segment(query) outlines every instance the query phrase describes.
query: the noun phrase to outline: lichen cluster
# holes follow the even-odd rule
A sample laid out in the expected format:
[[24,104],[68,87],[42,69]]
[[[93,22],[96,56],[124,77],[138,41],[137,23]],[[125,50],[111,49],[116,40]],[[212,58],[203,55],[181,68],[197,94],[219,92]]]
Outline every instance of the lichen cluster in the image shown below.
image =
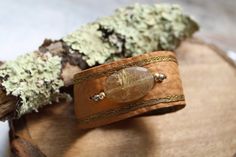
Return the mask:
[[59,88],[63,86],[63,82],[60,77],[61,71],[61,58],[57,56],[53,56],[49,53],[44,54],[36,52],[32,52],[34,53],[29,53],[19,57],[14,61],[9,61],[4,64],[0,67],[0,75],[2,82],[1,84],[5,89],[7,93],[15,96],[20,98],[17,107],[17,116],[19,117],[24,114],[35,110],[36,112],[38,108],[51,102],[54,98],[54,96],[59,94]]
[[123,8],[116,10],[113,15],[99,19],[96,21],[83,26],[76,31],[63,38],[63,41],[71,48],[73,53],[79,53],[83,54],[83,58],[89,66],[93,66],[97,64],[102,64],[105,62],[114,60],[117,58],[135,56],[147,52],[158,50],[174,50],[179,45],[180,41],[192,35],[198,29],[198,25],[188,16],[183,14],[183,13],[179,6],[175,5],[146,5],[136,4],[136,5]]
[[86,63],[86,68],[125,57],[133,56],[148,52],[159,50],[173,50],[179,45],[180,41],[192,35],[198,29],[198,25],[188,16],[183,14],[181,9],[175,5],[142,5],[138,4],[136,5],[127,7],[116,10],[112,16],[105,17],[81,27],[76,31],[70,34],[61,40],[57,41],[62,45],[59,49],[64,53],[54,53],[55,45],[50,48],[47,42],[36,52],[30,53],[19,57],[14,61],[9,61],[0,66],[0,79],[1,87],[6,91],[7,95],[12,95],[19,98],[16,106],[17,116],[19,117],[24,114],[36,110],[42,106],[50,103],[61,94],[58,89],[65,85],[61,77],[62,64],[66,61],[66,56],[75,56],[73,60],[82,60],[84,65]]

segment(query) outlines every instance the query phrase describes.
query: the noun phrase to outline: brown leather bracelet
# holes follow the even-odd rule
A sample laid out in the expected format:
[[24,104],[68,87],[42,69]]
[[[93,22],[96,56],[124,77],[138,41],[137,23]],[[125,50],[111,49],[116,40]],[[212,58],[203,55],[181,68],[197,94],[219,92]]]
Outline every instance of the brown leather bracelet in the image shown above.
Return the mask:
[[181,81],[179,74],[177,60],[173,52],[165,51],[158,51],[156,52],[148,53],[134,57],[128,58],[94,67],[83,71],[75,75],[74,80],[75,113],[78,119],[78,124],[80,128],[91,128],[100,126],[143,114],[152,111],[159,111],[164,108],[177,106],[183,108],[185,104],[184,96]]

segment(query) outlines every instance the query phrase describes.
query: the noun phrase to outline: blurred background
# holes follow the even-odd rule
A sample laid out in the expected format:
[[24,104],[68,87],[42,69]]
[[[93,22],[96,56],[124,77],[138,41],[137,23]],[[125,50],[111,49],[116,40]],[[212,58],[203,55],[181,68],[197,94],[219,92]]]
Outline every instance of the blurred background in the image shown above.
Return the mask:
[[[213,43],[221,48],[225,50],[226,54],[236,62],[236,28],[235,30],[236,22],[235,18],[236,16],[236,0],[101,0],[97,1],[91,0],[42,0],[38,1],[28,0],[0,0],[0,61],[10,60],[21,54],[35,50],[42,43],[45,38],[58,39],[73,31],[81,25],[94,20],[102,16],[110,15],[115,8],[136,3],[146,3],[150,4],[155,3],[169,3],[178,4],[182,6],[186,13],[190,14],[199,22],[201,30],[196,35],[196,37],[201,38],[208,42]],[[0,121],[0,156],[8,156],[8,124]]]

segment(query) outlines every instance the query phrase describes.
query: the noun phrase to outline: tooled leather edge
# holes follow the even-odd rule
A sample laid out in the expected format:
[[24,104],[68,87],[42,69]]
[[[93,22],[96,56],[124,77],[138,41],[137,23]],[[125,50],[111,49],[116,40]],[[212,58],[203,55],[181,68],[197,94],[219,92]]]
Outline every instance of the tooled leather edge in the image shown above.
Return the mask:
[[133,66],[142,66],[153,63],[160,62],[173,62],[177,63],[177,58],[171,55],[167,55],[169,56],[154,56],[149,58],[145,58],[138,61],[133,62],[121,65],[108,70],[107,70],[85,75],[81,76],[83,75],[76,76],[74,80],[74,84],[77,84],[85,80],[94,78],[92,79],[98,78],[100,77],[109,75],[121,69]]
[[149,106],[151,106],[162,103],[168,103],[172,102],[185,101],[184,95],[173,95],[169,96],[162,98],[153,99],[147,100],[140,102],[135,103],[126,105],[123,106],[118,108],[112,109],[105,111],[94,114],[82,119],[79,119],[78,122],[80,124],[85,124],[90,122],[91,121],[103,119],[111,117],[125,113],[136,110],[137,109]]

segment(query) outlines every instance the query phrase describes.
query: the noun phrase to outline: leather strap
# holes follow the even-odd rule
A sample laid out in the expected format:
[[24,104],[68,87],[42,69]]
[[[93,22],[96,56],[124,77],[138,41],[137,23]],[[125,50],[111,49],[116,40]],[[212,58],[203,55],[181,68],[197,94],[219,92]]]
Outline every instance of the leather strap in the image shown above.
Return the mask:
[[[165,51],[158,51],[156,52],[148,53],[134,57],[128,58],[94,67],[83,71],[75,75],[74,80],[75,113],[78,119],[78,124],[80,128],[91,128],[100,126],[108,124],[128,118],[144,114],[145,113],[159,113],[157,111],[170,107],[177,107],[183,108],[185,105],[185,101],[181,81],[179,74],[177,60],[175,55],[173,52]],[[105,98],[98,102],[91,100],[91,96],[95,93],[98,93],[104,89],[104,83],[108,76],[122,69],[133,66],[137,66],[144,67],[154,73],[156,72],[163,73],[168,77],[162,82],[152,88],[145,96],[138,100],[133,102],[125,103],[119,103],[109,99]]]

